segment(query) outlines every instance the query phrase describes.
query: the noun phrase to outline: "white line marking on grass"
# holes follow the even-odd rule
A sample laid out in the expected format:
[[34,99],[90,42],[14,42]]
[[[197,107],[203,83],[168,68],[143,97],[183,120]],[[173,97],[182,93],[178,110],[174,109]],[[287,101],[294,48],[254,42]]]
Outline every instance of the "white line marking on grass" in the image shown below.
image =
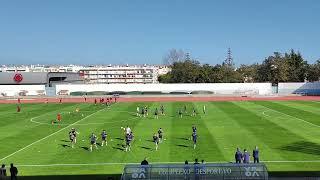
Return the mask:
[[[125,165],[134,164],[138,165],[141,164],[137,162],[135,163],[130,162],[126,163],[117,163],[108,162],[104,163],[86,163],[68,164],[25,164],[17,165],[15,166],[24,167],[45,167],[64,166],[95,166],[112,165]],[[297,160],[298,161],[291,160],[293,161],[286,160],[288,161],[285,160],[281,161],[260,161],[263,163],[320,163],[320,160],[304,160],[301,161]],[[149,164],[184,164],[184,162],[153,162]],[[205,162],[208,163],[233,163],[230,161],[214,161],[212,162]]]
[[[127,111],[111,111],[114,112],[124,112],[129,114],[134,115],[135,117],[123,120],[119,120],[111,122],[95,123],[91,123],[77,124],[77,126],[82,126],[93,125],[110,124],[122,122],[125,122],[137,119],[138,118],[140,118],[136,116],[135,115],[133,112]],[[70,123],[60,123],[56,124],[40,122],[33,120],[36,119],[42,116],[42,115],[39,116],[35,117],[30,119],[31,122],[34,123],[44,125],[51,125],[49,126],[56,125],[70,125]],[[87,112],[94,112],[92,111],[85,111]],[[84,111],[80,111],[83,112],[84,112]],[[62,112],[65,113],[67,112]]]
[[22,151],[27,148],[35,144],[52,136],[66,129],[66,128],[70,128],[69,127],[74,125],[79,122],[86,119],[99,112],[103,110],[103,109],[100,110],[95,112],[77,121],[72,124],[70,124],[70,125],[63,128],[49,135],[34,142],[18,150],[13,153],[9,154],[9,155],[4,157],[1,159],[0,160],[1,161],[2,161],[12,156],[21,151]]
[[312,123],[310,122],[297,117],[293,116],[290,115],[276,110],[266,107],[264,108],[268,109],[267,111],[263,111],[262,113],[264,116],[273,117],[271,116],[266,114],[265,112],[270,111],[278,112],[279,113],[292,118],[299,120],[306,123],[314,126],[320,128],[320,126]]

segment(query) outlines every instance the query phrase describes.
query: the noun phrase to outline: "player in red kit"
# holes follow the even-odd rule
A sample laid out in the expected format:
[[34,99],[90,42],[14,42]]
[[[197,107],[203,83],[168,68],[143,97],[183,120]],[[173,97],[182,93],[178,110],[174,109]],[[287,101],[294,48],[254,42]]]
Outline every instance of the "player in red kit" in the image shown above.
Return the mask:
[[61,114],[59,112],[57,115],[57,121],[60,122],[62,118],[61,119]]
[[60,98],[59,101],[60,104],[62,104],[62,98]]
[[97,99],[94,100],[95,106],[97,103]]
[[21,99],[19,97],[18,99],[18,104],[22,103],[21,102]]
[[20,105],[17,105],[17,112],[20,112],[21,110],[21,109]]

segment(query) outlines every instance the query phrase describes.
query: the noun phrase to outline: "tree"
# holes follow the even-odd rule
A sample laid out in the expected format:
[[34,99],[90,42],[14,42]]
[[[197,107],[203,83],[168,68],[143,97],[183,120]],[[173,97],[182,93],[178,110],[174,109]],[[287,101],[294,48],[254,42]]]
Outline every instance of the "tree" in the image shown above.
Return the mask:
[[259,65],[257,64],[247,65],[241,64],[239,68],[238,67],[237,71],[240,75],[242,78],[242,82],[256,82],[258,78],[257,75],[258,77],[258,71]]
[[304,81],[306,78],[307,66],[307,62],[305,61],[304,60],[299,52],[297,53],[292,49],[289,54],[287,53],[285,53],[285,61],[287,62],[288,66],[288,72],[289,70],[288,76],[288,80],[286,81],[293,82],[304,82]]
[[186,56],[186,54],[183,50],[171,49],[165,56],[163,59],[164,64],[167,65],[171,65],[175,63],[176,62],[180,62],[184,60],[185,60]]
[[318,60],[313,64],[308,65],[307,71],[306,72],[306,76],[307,80],[311,82],[318,81],[319,81],[320,75],[320,59]]

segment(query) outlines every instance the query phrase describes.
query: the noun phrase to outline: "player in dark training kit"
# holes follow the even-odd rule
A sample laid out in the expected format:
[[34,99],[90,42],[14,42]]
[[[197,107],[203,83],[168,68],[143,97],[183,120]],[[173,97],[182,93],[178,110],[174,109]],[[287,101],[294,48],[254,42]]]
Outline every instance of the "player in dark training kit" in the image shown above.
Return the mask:
[[90,151],[91,153],[94,145],[97,150],[98,148],[96,144],[97,139],[98,139],[96,135],[93,133],[92,133],[90,137]]
[[156,132],[153,136],[153,141],[155,142],[156,148],[155,147],[156,151],[158,150],[159,140],[158,133],[157,135]]
[[158,132],[159,142],[160,144],[163,140],[163,132],[162,128],[159,128]]
[[77,134],[81,134],[74,129],[76,128],[72,128],[71,131],[72,135],[73,133],[74,139],[74,145],[77,141]]
[[192,128],[192,132],[197,132],[197,129],[195,125],[193,125]]
[[165,115],[164,110],[164,106],[162,104],[160,107],[161,115]]
[[104,146],[104,143],[107,147],[107,135],[106,130],[103,130],[101,134],[101,140],[102,138],[101,146]]
[[182,110],[180,109],[179,108],[178,113],[180,118],[182,118]]
[[144,111],[145,114],[143,115],[148,116],[148,107],[146,105],[144,109],[145,113]]
[[195,116],[196,115],[196,111],[195,108],[193,108],[191,116]]
[[158,115],[159,111],[158,113],[158,108],[156,108],[154,114],[155,115],[155,119],[158,119],[159,117]]
[[75,137],[73,132],[71,130],[69,133],[69,138],[71,143],[71,147],[74,148],[75,141]]
[[193,146],[194,150],[196,148],[197,140],[197,133],[194,131],[192,134]]

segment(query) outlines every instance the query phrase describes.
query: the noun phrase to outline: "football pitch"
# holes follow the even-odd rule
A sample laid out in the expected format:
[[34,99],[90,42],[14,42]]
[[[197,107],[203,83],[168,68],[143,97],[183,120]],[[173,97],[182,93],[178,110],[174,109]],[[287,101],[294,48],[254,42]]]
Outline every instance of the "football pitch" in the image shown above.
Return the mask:
[[[233,162],[236,148],[248,149],[251,155],[254,146],[258,146],[260,150],[260,160],[266,163],[269,171],[320,171],[320,101],[240,101],[238,102],[136,102],[117,103],[108,108],[104,105],[84,104],[22,104],[21,113],[16,113],[16,104],[0,104],[0,164],[4,163],[8,166],[12,162],[19,168],[19,175],[29,176],[34,175],[94,174],[121,174],[125,163],[139,163],[147,156],[149,163],[162,163],[178,162],[182,163],[186,160],[193,163],[195,158],[209,162]],[[108,145],[102,147],[98,145],[98,149],[93,148],[93,153],[88,150],[90,145],[89,136],[93,131],[99,138],[97,142],[101,142],[100,134],[104,128],[108,134]],[[124,152],[123,132],[120,127],[125,127],[129,125],[135,135],[131,152]],[[159,149],[155,152],[155,145],[152,140],[153,134],[157,132],[160,127],[164,130],[164,141],[159,145]],[[68,133],[74,127],[79,133],[75,147],[71,149]],[[136,117],[136,107],[149,106],[149,117]],[[196,149],[193,149],[193,144],[190,139],[193,124],[197,126],[198,141]],[[165,109],[165,115],[155,119],[153,115],[155,108],[159,108],[162,103]],[[181,119],[178,114],[178,110],[186,105],[187,110]],[[62,113],[62,123],[51,123],[56,119],[57,113]],[[197,116],[191,116],[192,108],[196,108]],[[206,115],[202,111],[204,104],[206,108]],[[80,109],[79,113],[74,112],[76,108]]]

